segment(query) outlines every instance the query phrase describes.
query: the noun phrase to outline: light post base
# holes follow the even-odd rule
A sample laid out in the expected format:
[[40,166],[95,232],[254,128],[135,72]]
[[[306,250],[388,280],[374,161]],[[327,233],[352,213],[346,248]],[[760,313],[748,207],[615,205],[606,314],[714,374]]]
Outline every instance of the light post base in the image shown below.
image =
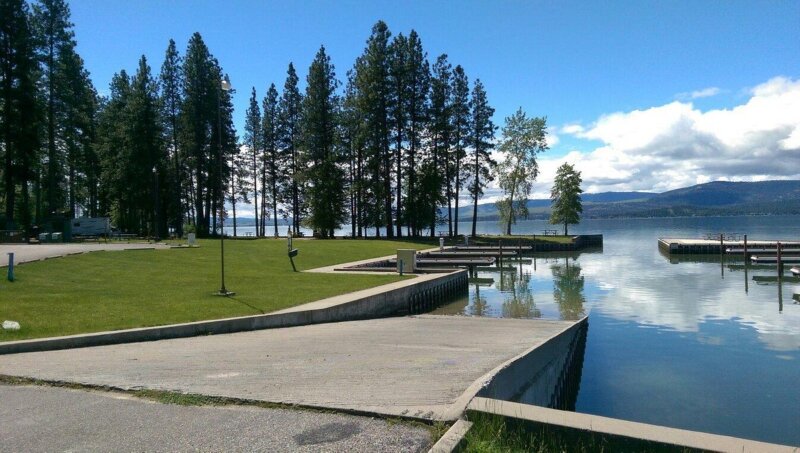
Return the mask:
[[222,289],[217,292],[214,293],[215,296],[230,297],[235,295],[237,293],[223,289]]

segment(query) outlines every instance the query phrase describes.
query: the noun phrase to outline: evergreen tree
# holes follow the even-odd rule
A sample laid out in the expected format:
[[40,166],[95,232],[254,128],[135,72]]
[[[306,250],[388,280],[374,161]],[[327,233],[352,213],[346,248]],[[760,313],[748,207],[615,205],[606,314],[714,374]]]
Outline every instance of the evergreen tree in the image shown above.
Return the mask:
[[397,220],[396,228],[397,236],[402,237],[401,221],[404,217],[402,208],[403,202],[402,183],[404,151],[404,143],[407,138],[407,131],[409,120],[407,108],[409,103],[409,98],[412,94],[409,80],[410,76],[409,51],[409,41],[401,32],[392,41],[388,49],[389,57],[388,72],[391,101],[388,105],[390,110],[389,114],[392,122],[392,133],[394,145],[394,161],[396,180],[395,186],[396,194],[396,215]]
[[472,93],[472,108],[470,138],[473,150],[471,180],[469,189],[473,199],[472,237],[476,237],[476,232],[478,201],[483,194],[483,188],[493,179],[492,170],[496,164],[491,157],[490,152],[494,146],[493,141],[496,128],[491,119],[495,109],[489,106],[485,90],[479,78],[474,85]]
[[[246,113],[245,132],[245,139],[246,145],[249,150],[249,156],[250,168],[247,170],[253,179],[252,185],[255,223],[255,236],[262,236],[260,212],[258,208],[258,192],[259,162],[260,158],[263,154],[262,145],[263,137],[261,129],[262,125],[262,118],[254,86],[251,93],[250,103]],[[264,189],[262,182],[262,194]]]
[[112,221],[118,228],[127,229],[129,225],[133,224],[132,214],[126,209],[132,205],[130,198],[133,194],[128,188],[132,182],[127,179],[128,142],[130,123],[128,117],[129,112],[127,106],[129,102],[131,89],[129,76],[124,70],[113,75],[109,88],[110,94],[108,99],[102,102],[98,118],[98,131],[97,150],[101,167],[99,181],[99,211],[102,215],[111,217]]
[[435,194],[436,204],[431,207],[432,211],[430,217],[430,231],[431,237],[435,236],[435,226],[439,216],[439,205],[448,203],[448,234],[452,236],[452,223],[449,205],[451,192],[450,179],[449,151],[452,140],[452,126],[451,121],[452,109],[451,75],[452,69],[447,59],[447,55],[443,54],[438,57],[433,70],[434,75],[430,89],[431,109],[430,125],[432,166],[436,170],[428,177],[430,186],[425,188],[425,197]]
[[465,181],[466,167],[463,163],[466,157],[466,150],[469,146],[470,126],[470,113],[469,86],[467,77],[462,67],[458,64],[453,71],[452,80],[452,101],[451,114],[452,130],[452,144],[451,151],[448,155],[448,165],[451,169],[448,176],[452,182],[450,186],[454,205],[453,222],[453,235],[458,235],[459,211],[460,192]]
[[[266,212],[266,188],[269,187],[275,238],[278,237],[278,209],[279,193],[286,182],[282,168],[286,168],[282,160],[283,155],[279,151],[279,109],[278,92],[274,84],[270,84],[266,97],[262,100],[263,119],[262,132],[263,136],[262,175],[262,210]],[[266,216],[262,215],[262,232],[264,225],[264,220]]]
[[181,118],[180,125],[181,147],[185,150],[187,164],[191,175],[190,184],[193,191],[192,216],[195,220],[197,234],[202,238],[209,234],[211,225],[211,217],[215,214],[211,206],[216,207],[218,197],[218,183],[215,179],[217,165],[218,144],[214,139],[216,138],[218,110],[220,106],[219,95],[219,73],[206,45],[199,33],[195,33],[190,39],[183,63],[183,80],[184,96],[180,111]]
[[70,21],[70,9],[64,0],[40,0],[34,7],[34,19],[39,50],[39,57],[43,66],[42,83],[44,90],[43,96],[46,104],[45,112],[47,136],[43,187],[36,191],[44,198],[43,203],[37,200],[37,204],[42,206],[37,214],[46,213],[47,217],[63,211],[67,200],[66,175],[64,174],[66,155],[61,128],[66,114],[65,107],[67,100],[63,97],[69,92],[64,88],[68,83],[62,70],[62,54],[71,52],[75,48],[73,25]]
[[[239,141],[232,121],[233,108],[232,97],[236,90],[230,88],[229,77],[225,74],[214,59],[214,84],[218,106],[217,111],[216,126],[213,132],[212,143],[216,143],[216,152],[213,157],[214,167],[210,169],[210,173],[213,177],[211,182],[214,194],[211,204],[211,210],[213,217],[212,229],[224,235],[224,222],[227,217],[227,213],[224,201],[225,194],[231,190],[231,185],[233,185],[235,158],[239,153]],[[222,87],[227,84],[227,89]]]
[[[237,236],[237,216],[236,205],[241,202],[246,203],[250,202],[249,195],[254,189],[256,181],[251,182],[251,178],[252,152],[248,146],[242,146],[231,156],[230,163],[230,171],[228,189],[228,201],[231,205],[233,226],[233,236]],[[258,232],[258,226],[256,222],[256,227]]]
[[581,173],[575,170],[573,166],[565,162],[558,169],[551,192],[552,208],[550,222],[552,224],[557,224],[562,223],[564,226],[564,235],[568,235],[568,224],[579,224],[582,211],[582,203],[580,195],[583,191],[580,186],[582,182]]
[[[24,0],[0,0],[0,15],[3,19],[0,23],[0,94],[0,145],[0,153],[3,162],[2,173],[2,196],[4,203],[5,229],[15,229],[18,223],[28,232],[31,225],[31,213],[29,185],[33,178],[37,166],[39,139],[39,113],[36,90],[37,66],[35,58],[34,38],[31,28],[29,10]],[[18,187],[20,192],[21,202],[18,207],[16,201]]]
[[325,238],[333,236],[336,229],[340,227],[344,219],[344,174],[339,165],[338,149],[335,140],[337,129],[338,99],[335,93],[338,86],[333,66],[323,46],[318,52],[309,69],[307,80],[307,88],[303,106],[303,134],[305,147],[304,166],[305,179],[308,186],[308,201],[310,213],[307,223],[315,233]]
[[65,161],[67,169],[66,187],[67,191],[67,213],[70,218],[75,218],[79,209],[84,216],[97,211],[92,202],[93,194],[96,190],[95,168],[91,163],[95,160],[94,137],[97,96],[88,74],[84,68],[82,59],[71,46],[59,53],[59,64],[63,78],[62,90],[60,96],[64,102],[62,106],[63,115],[59,129],[65,151]]
[[[429,126],[430,104],[428,98],[431,86],[431,72],[426,53],[423,51],[421,41],[416,31],[412,30],[409,36],[407,49],[408,73],[408,92],[406,98],[409,122],[408,129],[408,147],[407,168],[408,178],[407,198],[411,207],[411,229],[414,236],[419,235],[419,231],[425,222],[419,217],[426,212],[433,212],[435,216],[438,206],[434,207],[432,211],[419,203],[421,197],[425,197],[429,203],[439,203],[439,187],[422,186],[422,190],[418,190],[418,164],[422,156],[425,134],[432,133]],[[432,166],[437,167],[439,157],[434,151]],[[439,178],[438,171],[432,177]],[[424,192],[429,189],[434,189],[428,193]],[[437,185],[436,181],[430,181]]]
[[379,21],[372,27],[372,33],[362,56],[357,60],[354,71],[358,95],[358,108],[363,113],[366,133],[365,140],[365,163],[369,177],[367,185],[368,197],[374,199],[374,205],[365,199],[365,205],[370,208],[366,213],[367,218],[366,223],[376,228],[376,236],[380,235],[380,225],[385,224],[387,237],[394,237],[393,223],[392,163],[390,147],[390,109],[392,101],[389,74],[389,39],[391,35],[384,21]]
[[284,196],[284,201],[290,206],[289,213],[292,218],[292,233],[297,236],[300,232],[300,226],[304,209],[304,193],[301,180],[300,153],[301,134],[300,125],[302,110],[302,96],[298,87],[298,78],[294,66],[290,63],[287,71],[287,75],[280,103],[280,125],[279,134],[281,147],[287,162],[287,172],[288,182]]
[[505,156],[504,160],[497,168],[500,189],[504,190],[504,198],[497,203],[501,221],[505,226],[505,234],[511,235],[511,225],[516,223],[517,218],[527,219],[528,215],[527,204],[527,199],[530,194],[534,182],[539,173],[537,158],[538,154],[547,150],[546,135],[546,117],[528,118],[520,107],[512,116],[506,118],[502,132],[503,136],[499,149]]
[[348,183],[347,187],[350,203],[349,209],[351,218],[351,236],[363,237],[366,222],[366,210],[364,205],[367,195],[366,185],[364,181],[366,134],[363,110],[359,108],[360,95],[355,80],[355,71],[348,71],[348,78],[340,121],[342,142],[347,150]]
[[183,95],[183,84],[182,61],[177,51],[175,41],[170,39],[160,73],[161,115],[163,122],[162,129],[164,133],[163,141],[167,146],[172,168],[169,186],[171,194],[168,198],[168,217],[173,226],[176,235],[182,238],[184,219],[186,209],[184,201],[192,192],[186,190],[186,183],[188,179],[181,150],[179,146],[180,125],[180,111]]
[[127,208],[135,214],[133,220],[138,223],[136,230],[142,234],[146,233],[153,236],[165,231],[166,226],[163,205],[156,202],[166,200],[164,196],[156,191],[166,186],[164,182],[167,162],[162,140],[161,121],[159,109],[157,85],[151,74],[151,70],[144,56],[141,56],[136,74],[131,81],[129,98],[127,106],[127,116],[129,123],[128,135],[126,142],[129,151],[124,162],[127,171],[128,189],[133,194],[132,205]]

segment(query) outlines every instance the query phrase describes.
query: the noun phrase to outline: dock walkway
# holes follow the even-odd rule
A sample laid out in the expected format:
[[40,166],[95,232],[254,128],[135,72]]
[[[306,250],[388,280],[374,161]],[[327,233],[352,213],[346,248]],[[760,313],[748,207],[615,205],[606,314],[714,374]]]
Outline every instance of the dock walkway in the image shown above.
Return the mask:
[[[724,252],[729,248],[744,248],[744,240],[720,240],[698,239],[674,238],[658,238],[658,247],[664,252],[670,254],[719,254]],[[749,254],[751,248],[758,249],[767,249],[776,250],[778,242],[788,249],[800,249],[800,241],[776,241],[751,240],[747,242]]]

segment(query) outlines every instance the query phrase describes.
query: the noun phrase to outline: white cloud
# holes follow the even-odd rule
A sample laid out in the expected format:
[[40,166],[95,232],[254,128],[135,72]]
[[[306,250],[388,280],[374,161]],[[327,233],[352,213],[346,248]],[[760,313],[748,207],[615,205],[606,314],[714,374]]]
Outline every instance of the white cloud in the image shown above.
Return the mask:
[[682,99],[696,99],[701,98],[712,97],[722,92],[721,88],[715,87],[710,87],[690,92],[683,93],[679,93],[675,98]]
[[589,152],[573,151],[562,157],[552,159],[543,154],[540,164],[541,173],[535,189],[537,198],[548,192],[557,167],[567,160],[582,172],[585,192],[620,191],[664,191],[715,180],[753,181],[771,179],[800,179],[800,80],[776,77],[751,89],[749,100],[730,109],[701,111],[688,102],[675,102],[642,110],[607,114],[588,126],[573,124],[562,127],[559,131],[581,138],[599,141],[602,145]]
[[584,132],[584,127],[579,124],[569,124],[564,126],[563,126],[560,131],[565,134],[576,135],[580,134]]

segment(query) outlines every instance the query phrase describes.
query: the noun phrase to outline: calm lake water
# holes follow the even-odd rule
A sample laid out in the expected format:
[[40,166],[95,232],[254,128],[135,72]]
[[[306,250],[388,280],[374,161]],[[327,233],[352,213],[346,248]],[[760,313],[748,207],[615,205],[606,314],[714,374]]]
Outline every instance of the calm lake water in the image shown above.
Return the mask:
[[[588,220],[570,230],[575,233],[603,233],[605,246],[600,251],[576,254],[538,254],[532,263],[515,264],[509,272],[478,272],[479,281],[470,285],[469,297],[440,308],[433,313],[507,317],[575,319],[588,314],[589,326],[576,411],[630,420],[800,446],[800,305],[792,297],[800,297],[800,280],[785,277],[779,285],[774,266],[744,268],[742,261],[724,261],[714,255],[672,261],[658,252],[658,237],[704,238],[707,233],[747,233],[750,240],[765,239],[800,240],[800,216],[747,217],[610,220]],[[550,226],[543,222],[531,221],[516,226],[515,233],[539,233]],[[480,232],[499,232],[496,222],[481,222]]]

